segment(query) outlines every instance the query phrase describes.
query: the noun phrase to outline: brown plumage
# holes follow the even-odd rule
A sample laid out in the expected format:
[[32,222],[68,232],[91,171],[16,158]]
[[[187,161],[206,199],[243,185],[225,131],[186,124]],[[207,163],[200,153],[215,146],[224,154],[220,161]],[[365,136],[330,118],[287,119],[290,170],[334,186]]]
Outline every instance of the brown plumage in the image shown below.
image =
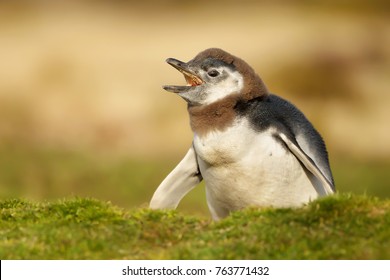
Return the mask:
[[240,98],[239,94],[235,94],[213,103],[208,105],[198,106],[189,106],[188,110],[190,117],[190,122],[191,128],[198,136],[202,136],[213,130],[219,130],[221,131],[230,126],[233,122],[236,116],[234,108]]

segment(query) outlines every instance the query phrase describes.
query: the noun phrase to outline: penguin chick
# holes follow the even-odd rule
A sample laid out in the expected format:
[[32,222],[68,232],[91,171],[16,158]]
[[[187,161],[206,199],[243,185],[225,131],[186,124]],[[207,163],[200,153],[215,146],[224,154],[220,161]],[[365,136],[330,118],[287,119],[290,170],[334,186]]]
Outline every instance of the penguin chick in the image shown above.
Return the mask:
[[212,48],[199,53],[195,58],[186,63],[172,58],[166,59],[168,63],[183,74],[187,82],[187,86],[164,86],[165,90],[176,93],[187,102],[191,128],[194,134],[192,145],[183,159],[177,166],[163,181],[155,192],[150,203],[151,209],[176,208],[182,198],[201,181],[205,180],[207,202],[212,218],[216,220],[226,217],[230,212],[249,207],[296,207],[322,196],[329,195],[336,192],[324,141],[302,112],[289,102],[269,92],[261,79],[246,62],[220,49]]

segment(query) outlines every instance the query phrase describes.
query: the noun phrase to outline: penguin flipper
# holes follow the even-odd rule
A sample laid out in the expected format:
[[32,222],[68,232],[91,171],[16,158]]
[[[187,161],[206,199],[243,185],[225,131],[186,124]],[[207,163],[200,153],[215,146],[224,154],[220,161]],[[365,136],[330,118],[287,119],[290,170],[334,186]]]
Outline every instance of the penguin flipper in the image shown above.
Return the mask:
[[199,183],[203,180],[202,176],[199,170],[196,157],[196,153],[192,145],[187,153],[181,161],[167,177],[163,181],[158,187],[155,192],[150,202],[150,208],[155,209],[175,209],[183,197]]
[[326,195],[333,194],[334,192],[333,184],[326,178],[320,169],[310,157],[303,151],[301,147],[289,139],[286,135],[282,133],[278,133],[278,137],[284,142],[287,147],[296,157],[306,168],[309,172],[315,176],[315,177],[321,184],[319,189],[316,188],[317,193],[321,196]]

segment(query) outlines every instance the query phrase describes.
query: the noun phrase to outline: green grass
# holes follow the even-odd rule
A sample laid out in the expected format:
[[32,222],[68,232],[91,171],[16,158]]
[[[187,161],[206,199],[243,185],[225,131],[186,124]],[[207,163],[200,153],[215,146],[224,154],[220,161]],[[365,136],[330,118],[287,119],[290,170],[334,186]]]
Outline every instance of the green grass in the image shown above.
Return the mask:
[[0,259],[390,259],[390,201],[366,196],[346,195],[337,195],[316,201],[301,209],[249,209],[235,213],[220,222],[213,222],[208,219],[191,217],[175,211],[153,211],[146,209],[123,210],[108,203],[93,199],[72,198],[55,202],[36,203],[18,199],[8,199],[0,202],[1,215],[0,222]]

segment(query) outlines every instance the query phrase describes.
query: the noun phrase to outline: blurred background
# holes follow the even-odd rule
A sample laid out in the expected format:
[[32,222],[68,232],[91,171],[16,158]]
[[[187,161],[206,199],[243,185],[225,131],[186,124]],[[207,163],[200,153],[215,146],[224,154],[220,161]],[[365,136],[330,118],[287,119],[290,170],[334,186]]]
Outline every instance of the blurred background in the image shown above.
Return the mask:
[[[206,48],[219,47],[247,61],[263,79],[270,91],[288,99],[302,110],[326,140],[337,188],[341,191],[390,198],[390,2],[385,0],[319,1],[205,1],[150,1],[100,0],[56,1],[0,0],[0,198],[22,197],[39,201],[77,196],[98,198],[126,208],[145,207],[157,186],[182,158],[191,144],[192,134],[189,126],[185,102],[173,94],[161,90],[163,84],[185,84],[184,77],[164,62],[168,56],[187,61]],[[204,186],[200,185],[179,205],[182,212],[208,216],[204,194]]]

